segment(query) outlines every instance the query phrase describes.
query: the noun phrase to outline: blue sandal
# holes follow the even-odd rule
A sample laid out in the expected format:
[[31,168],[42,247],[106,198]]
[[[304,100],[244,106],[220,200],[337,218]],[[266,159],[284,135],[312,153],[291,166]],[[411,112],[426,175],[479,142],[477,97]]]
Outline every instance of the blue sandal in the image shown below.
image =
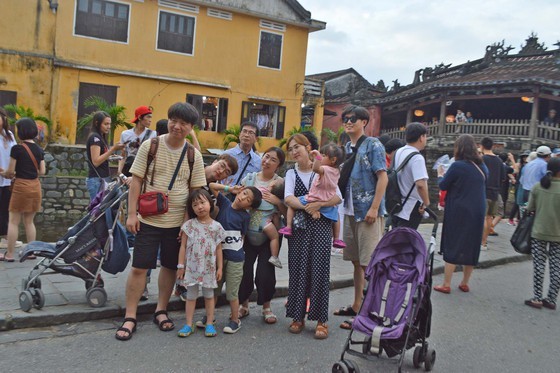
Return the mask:
[[208,337],[215,337],[217,334],[217,332],[213,324],[207,324],[205,328],[205,336]]
[[194,331],[192,327],[188,325],[184,325],[178,332],[178,337],[186,338],[187,337],[194,333]]

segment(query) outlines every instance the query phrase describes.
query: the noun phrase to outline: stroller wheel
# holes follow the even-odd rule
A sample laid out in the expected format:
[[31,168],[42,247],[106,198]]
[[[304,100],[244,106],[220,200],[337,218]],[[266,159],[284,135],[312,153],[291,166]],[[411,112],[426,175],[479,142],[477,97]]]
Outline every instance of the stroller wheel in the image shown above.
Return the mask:
[[351,373],[360,373],[359,366],[352,360],[345,360],[345,361],[348,366]]
[[93,287],[95,288],[90,288],[86,293],[86,298],[90,306],[95,308],[102,307],[105,305],[107,298],[107,294],[104,288],[98,287]]
[[33,304],[33,297],[30,291],[26,290],[25,290],[20,293],[19,297],[19,301],[20,307],[24,312],[28,312],[32,308]]
[[435,363],[436,358],[436,354],[435,350],[431,349],[428,349],[425,357],[424,364],[425,371],[431,371]]
[[341,360],[333,365],[332,369],[332,373],[350,373],[350,369],[347,364],[345,360]]
[[33,297],[33,306],[37,309],[42,309],[45,303],[45,298],[44,294],[40,288],[31,288],[30,291]]
[[422,351],[422,346],[416,346],[414,350],[413,357],[413,363],[414,367],[418,369],[421,365],[424,359],[423,360]]

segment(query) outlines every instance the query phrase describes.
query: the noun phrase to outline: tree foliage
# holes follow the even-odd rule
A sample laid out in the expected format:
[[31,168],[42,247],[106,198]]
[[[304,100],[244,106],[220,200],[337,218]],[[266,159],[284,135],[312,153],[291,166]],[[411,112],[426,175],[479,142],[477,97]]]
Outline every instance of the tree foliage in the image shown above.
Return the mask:
[[114,141],[114,133],[117,127],[133,128],[131,124],[127,123],[126,118],[126,108],[121,105],[107,103],[104,99],[98,96],[89,96],[84,102],[84,106],[87,108],[93,108],[94,111],[85,115],[78,120],[77,130],[79,131],[92,122],[93,116],[96,111],[105,111],[111,118],[111,127],[108,140],[111,145]]
[[26,117],[33,119],[33,120],[42,122],[46,125],[47,129],[44,139],[39,139],[40,142],[46,141],[50,141],[52,132],[52,127],[53,125],[51,120],[45,116],[41,115],[36,115],[32,109],[21,105],[8,104],[3,107],[9,115],[8,120],[9,123],[12,127],[16,121],[21,118]]

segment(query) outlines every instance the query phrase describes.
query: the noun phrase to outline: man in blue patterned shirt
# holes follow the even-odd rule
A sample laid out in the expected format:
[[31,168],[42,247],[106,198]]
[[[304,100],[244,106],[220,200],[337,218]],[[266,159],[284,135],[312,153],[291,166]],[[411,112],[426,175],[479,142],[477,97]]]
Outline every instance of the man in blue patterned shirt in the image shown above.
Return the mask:
[[[386,169],[385,148],[377,138],[365,137],[364,130],[369,121],[369,113],[365,108],[357,106],[349,106],[342,114],[342,120],[345,132],[349,135],[350,140],[345,147],[347,154],[355,154],[354,162],[349,177],[346,190],[341,191],[344,197],[344,240],[347,246],[343,252],[343,260],[352,261],[354,268],[354,299],[353,304],[335,311],[335,315],[354,316],[360,308],[365,281],[364,272],[379,241],[384,231],[385,224],[384,219],[385,212],[384,197],[388,181]],[[351,325],[347,320],[340,326],[346,328]],[[345,162],[352,162],[351,158]]]

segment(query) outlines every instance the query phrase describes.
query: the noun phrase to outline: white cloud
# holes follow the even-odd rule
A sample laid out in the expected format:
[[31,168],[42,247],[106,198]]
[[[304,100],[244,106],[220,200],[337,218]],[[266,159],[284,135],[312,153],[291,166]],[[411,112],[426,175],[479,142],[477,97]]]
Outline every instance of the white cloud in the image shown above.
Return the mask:
[[441,63],[456,65],[483,57],[487,45],[505,40],[506,46],[511,44],[515,48],[511,53],[517,52],[531,32],[535,32],[548,49],[555,49],[554,43],[560,40],[560,30],[557,26],[560,9],[560,0],[472,0],[468,1],[454,0],[355,0],[351,1],[329,0],[300,0],[301,5],[312,13],[312,18],[327,22],[327,29],[310,34],[306,73],[311,74],[337,70],[353,67],[373,84],[382,78],[387,84],[398,78],[400,83],[407,84],[412,81],[415,70]]

